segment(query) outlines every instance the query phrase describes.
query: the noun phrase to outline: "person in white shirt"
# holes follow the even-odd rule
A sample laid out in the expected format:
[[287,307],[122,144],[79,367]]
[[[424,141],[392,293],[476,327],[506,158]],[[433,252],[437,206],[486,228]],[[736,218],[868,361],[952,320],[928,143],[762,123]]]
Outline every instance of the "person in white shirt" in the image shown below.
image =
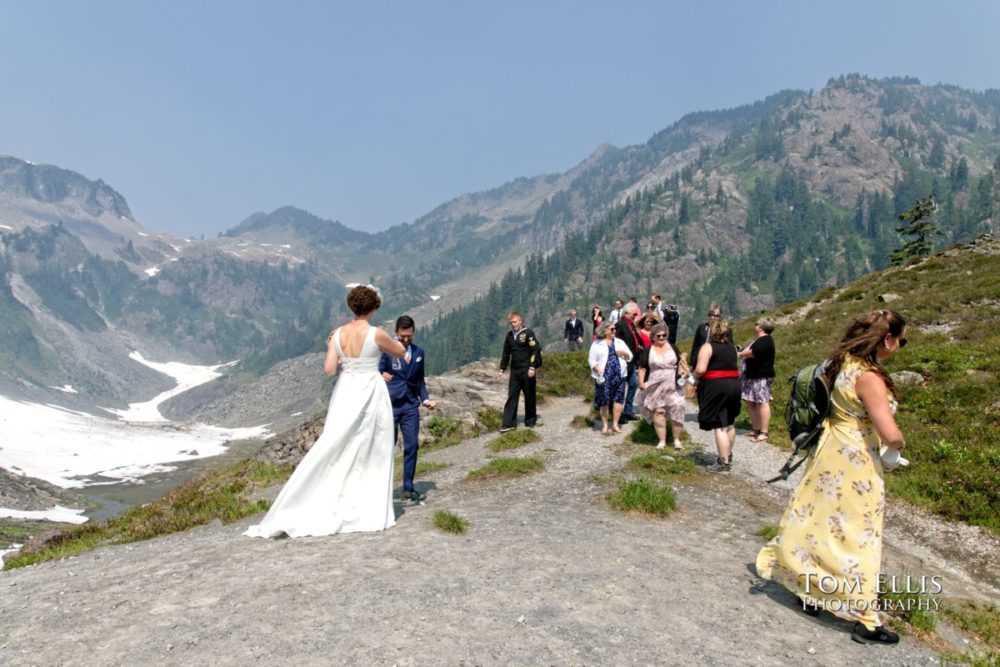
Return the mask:
[[660,293],[654,293],[651,297],[651,302],[658,316],[660,321],[665,321],[665,305],[662,301]]
[[616,299],[614,306],[615,306],[613,310],[612,309],[608,318],[608,322],[613,325],[617,323],[621,317],[623,308],[623,303],[621,299]]
[[[615,335],[615,326],[605,321],[598,330],[598,339],[593,342],[587,359],[591,369],[591,376],[594,380],[595,400],[594,406],[600,413],[602,424],[602,434],[617,433],[621,432],[620,424],[626,391],[627,365],[634,358],[626,343]],[[611,427],[609,431],[609,409],[611,413]]]

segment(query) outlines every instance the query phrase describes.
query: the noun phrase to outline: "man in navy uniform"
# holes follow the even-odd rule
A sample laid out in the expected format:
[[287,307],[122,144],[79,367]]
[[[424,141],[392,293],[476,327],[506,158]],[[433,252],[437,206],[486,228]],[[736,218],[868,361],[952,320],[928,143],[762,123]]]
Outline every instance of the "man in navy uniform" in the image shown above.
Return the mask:
[[407,348],[407,358],[397,359],[383,353],[379,361],[379,370],[385,380],[393,407],[394,425],[394,437],[402,430],[403,444],[403,498],[418,502],[424,501],[424,496],[415,489],[413,481],[417,462],[419,425],[420,419],[419,409],[422,405],[433,411],[435,403],[429,399],[424,374],[424,351],[413,343],[415,324],[411,317],[404,315],[397,319],[395,325],[396,339]]
[[582,349],[584,332],[583,323],[577,316],[577,311],[573,308],[569,314],[569,319],[565,322],[564,337],[564,341],[567,345],[569,351],[579,350]]
[[505,338],[501,360],[497,376],[498,380],[509,366],[511,371],[508,384],[508,397],[504,407],[502,424],[500,432],[512,431],[517,426],[517,412],[520,393],[524,392],[525,412],[525,425],[530,428],[535,426],[537,421],[536,404],[536,371],[542,364],[542,348],[535,335],[530,329],[524,328],[522,315],[516,311],[509,314],[508,319],[511,329]]

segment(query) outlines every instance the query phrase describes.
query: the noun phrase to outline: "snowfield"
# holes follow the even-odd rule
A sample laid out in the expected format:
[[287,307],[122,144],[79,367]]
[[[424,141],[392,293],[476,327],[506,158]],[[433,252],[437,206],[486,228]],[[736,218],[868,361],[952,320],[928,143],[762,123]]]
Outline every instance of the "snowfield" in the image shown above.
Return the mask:
[[270,437],[265,425],[246,428],[223,428],[197,423],[168,422],[159,412],[158,405],[169,398],[218,377],[223,366],[195,366],[176,362],[158,363],[145,360],[137,351],[131,358],[178,380],[176,386],[149,401],[131,404],[127,410],[110,410],[118,419],[104,418],[55,406],[23,402],[0,396],[0,467],[17,474],[44,480],[61,488],[77,488],[89,485],[129,482],[140,483],[143,476],[174,469],[170,463],[214,456],[225,452],[229,441]]

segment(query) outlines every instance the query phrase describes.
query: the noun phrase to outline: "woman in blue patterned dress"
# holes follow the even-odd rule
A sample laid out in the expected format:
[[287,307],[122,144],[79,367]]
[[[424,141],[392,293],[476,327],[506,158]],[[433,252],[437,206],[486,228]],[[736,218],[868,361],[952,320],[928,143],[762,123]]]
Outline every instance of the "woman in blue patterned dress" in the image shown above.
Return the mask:
[[[626,386],[627,364],[632,358],[632,354],[624,341],[615,337],[615,328],[613,324],[605,323],[598,330],[599,338],[593,342],[589,354],[589,363],[595,383],[595,408],[599,410],[602,422],[602,435],[611,432],[621,433],[619,423],[624,403]],[[612,406],[612,422],[610,431],[608,425],[609,406]]]

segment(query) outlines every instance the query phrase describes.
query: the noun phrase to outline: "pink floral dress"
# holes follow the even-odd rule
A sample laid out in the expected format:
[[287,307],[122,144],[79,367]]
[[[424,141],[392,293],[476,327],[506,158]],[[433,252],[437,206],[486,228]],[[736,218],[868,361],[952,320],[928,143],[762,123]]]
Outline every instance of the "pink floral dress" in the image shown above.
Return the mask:
[[655,411],[664,411],[668,419],[675,422],[684,422],[685,416],[685,403],[682,390],[678,389],[676,382],[676,373],[679,359],[668,344],[663,354],[658,353],[655,346],[648,348],[649,362],[649,369],[646,379],[646,387],[642,395],[642,414],[650,422]]

